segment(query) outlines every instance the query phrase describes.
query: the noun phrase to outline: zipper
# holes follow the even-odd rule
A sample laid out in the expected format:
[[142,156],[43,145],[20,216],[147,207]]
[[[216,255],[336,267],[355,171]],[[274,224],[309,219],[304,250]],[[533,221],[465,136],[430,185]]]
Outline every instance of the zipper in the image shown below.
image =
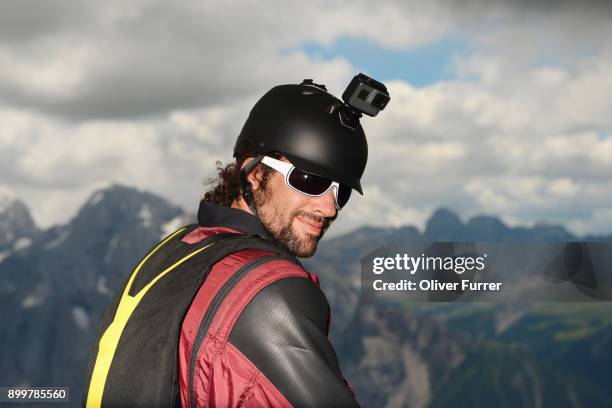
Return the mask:
[[195,340],[190,357],[189,375],[190,393],[190,407],[195,407],[195,391],[194,387],[195,367],[198,353],[207,332],[220,306],[227,295],[240,280],[251,270],[269,261],[277,259],[290,259],[286,256],[282,255],[265,255],[251,261],[239,269],[219,290],[208,308],[204,318],[200,324]]

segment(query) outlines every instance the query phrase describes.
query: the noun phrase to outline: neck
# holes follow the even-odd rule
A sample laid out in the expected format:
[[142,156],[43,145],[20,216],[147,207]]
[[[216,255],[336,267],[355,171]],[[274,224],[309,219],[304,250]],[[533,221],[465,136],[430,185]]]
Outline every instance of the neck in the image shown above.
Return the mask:
[[246,202],[242,196],[239,196],[232,202],[231,207],[232,208],[240,209],[252,215],[255,215],[251,210]]

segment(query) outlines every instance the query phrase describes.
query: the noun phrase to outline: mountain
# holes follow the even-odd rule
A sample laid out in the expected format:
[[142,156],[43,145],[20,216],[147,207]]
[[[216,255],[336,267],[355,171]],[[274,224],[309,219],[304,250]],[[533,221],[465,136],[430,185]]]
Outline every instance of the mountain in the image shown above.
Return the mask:
[[[363,406],[511,406],[604,406],[612,397],[609,376],[612,363],[612,319],[607,304],[545,306],[486,304],[406,304],[387,302],[364,303],[360,298],[360,260],[373,249],[387,244],[418,240],[553,241],[563,239],[578,239],[559,226],[508,227],[494,216],[478,216],[464,222],[448,209],[440,209],[433,214],[422,232],[413,227],[387,228],[365,226],[349,234],[321,242],[316,256],[304,262],[305,266],[318,274],[332,308],[331,338],[336,348],[345,377],[352,383]],[[155,195],[122,186],[113,186],[93,194],[74,218],[66,224],[41,231],[35,227],[26,207],[12,196],[1,203],[0,220],[8,220],[1,231],[14,234],[3,243],[7,255],[0,262],[0,313],[7,318],[0,320],[0,344],[3,354],[0,364],[0,384],[58,385],[71,387],[73,406],[80,406],[86,363],[102,312],[115,291],[146,252],[164,236],[181,226],[195,222],[195,217]]]
[[612,241],[612,236],[592,236],[578,237],[567,231],[563,226],[538,224],[531,227],[509,227],[496,217],[483,215],[472,217],[466,223],[462,222],[457,214],[445,208],[440,208],[428,219],[422,232],[412,226],[390,227],[384,228],[380,227],[364,226],[351,233],[321,242],[315,256],[304,261],[305,265],[323,276],[321,283],[325,291],[332,300],[334,312],[334,323],[332,336],[346,325],[353,313],[358,300],[360,285],[360,263],[362,258],[376,249],[389,244],[400,246],[406,242],[411,241],[502,242],[553,242],[576,241]]
[[8,190],[0,189],[0,261],[9,256],[12,252],[22,250],[31,244],[33,239],[41,232],[35,225],[27,207]]
[[559,242],[580,240],[576,236],[570,233],[562,226],[539,224],[529,228],[523,227],[510,228],[496,217],[482,215],[471,218],[464,225],[456,214],[447,209],[442,208],[435,211],[427,222],[423,237],[430,241],[491,241],[518,242],[530,241],[545,242]]
[[476,216],[463,223],[457,215],[446,209],[438,209],[429,219],[423,232],[410,227],[394,228],[363,227],[348,235],[328,240],[321,244],[316,256],[306,262],[307,267],[321,274],[321,284],[332,305],[332,327],[330,336],[337,349],[343,373],[356,389],[360,405],[371,407],[529,406],[607,406],[612,397],[610,371],[612,364],[612,320],[609,303],[604,302],[588,304],[577,303],[541,304],[517,303],[396,303],[379,300],[371,303],[360,297],[360,259],[375,249],[391,243],[398,246],[411,240],[449,241],[542,242],[612,240],[612,236],[574,236],[561,226],[541,225],[511,228],[493,216]]
[[0,321],[0,340],[3,357],[0,361],[0,384],[70,385],[76,407],[83,385],[83,375],[87,358],[102,312],[113,294],[142,255],[166,233],[189,222],[181,209],[152,194],[121,186],[114,187],[94,193],[73,219],[65,225],[52,228],[33,237],[31,245],[13,254],[0,263],[2,282],[0,289],[0,314],[11,317]]

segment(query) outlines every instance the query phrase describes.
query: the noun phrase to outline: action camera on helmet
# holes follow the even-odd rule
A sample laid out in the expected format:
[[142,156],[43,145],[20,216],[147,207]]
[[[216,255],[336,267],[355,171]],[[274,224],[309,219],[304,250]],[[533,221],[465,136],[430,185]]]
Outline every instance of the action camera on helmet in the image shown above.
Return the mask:
[[360,112],[373,117],[377,115],[379,111],[383,110],[389,101],[390,97],[384,84],[381,83],[359,72],[353,79],[343,94],[342,98],[346,104]]

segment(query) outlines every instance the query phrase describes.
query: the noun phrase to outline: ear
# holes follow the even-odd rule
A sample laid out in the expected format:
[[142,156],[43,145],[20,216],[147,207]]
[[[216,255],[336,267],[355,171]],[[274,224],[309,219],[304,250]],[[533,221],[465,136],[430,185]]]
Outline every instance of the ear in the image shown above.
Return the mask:
[[[259,189],[263,178],[263,171],[260,165],[256,165],[247,175],[247,179],[251,186],[251,191],[255,191]],[[248,163],[254,159],[253,156],[245,159],[241,166],[241,169],[245,167]]]

